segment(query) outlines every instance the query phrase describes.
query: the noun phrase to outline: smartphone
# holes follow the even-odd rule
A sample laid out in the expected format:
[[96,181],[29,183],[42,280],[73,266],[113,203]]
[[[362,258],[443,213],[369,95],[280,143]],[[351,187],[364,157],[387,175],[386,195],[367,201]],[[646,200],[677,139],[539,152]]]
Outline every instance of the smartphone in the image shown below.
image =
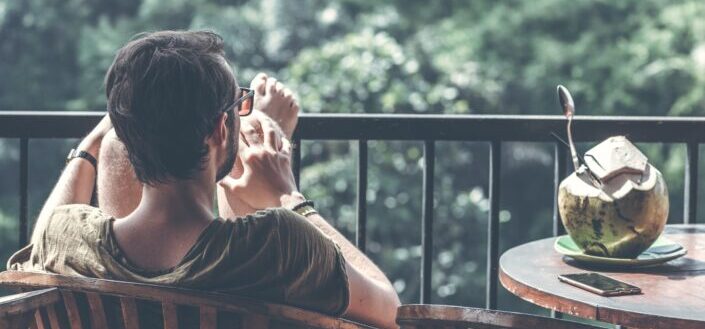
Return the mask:
[[559,275],[558,278],[561,281],[575,286],[602,296],[617,296],[624,295],[641,294],[641,289],[640,288],[611,278],[598,273],[589,272],[591,273],[583,273]]

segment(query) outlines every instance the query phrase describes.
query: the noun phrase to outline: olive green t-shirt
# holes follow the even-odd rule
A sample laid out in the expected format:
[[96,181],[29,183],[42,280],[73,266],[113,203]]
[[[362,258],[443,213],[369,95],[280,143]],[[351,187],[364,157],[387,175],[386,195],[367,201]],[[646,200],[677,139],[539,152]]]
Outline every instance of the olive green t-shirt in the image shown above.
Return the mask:
[[120,251],[112,230],[114,218],[103,213],[97,208],[85,205],[68,205],[57,207],[43,230],[35,233],[30,244],[13,255],[8,262],[8,268],[13,270],[46,272],[76,276],[175,286],[227,293],[292,305],[332,315],[341,315],[347,308],[349,291],[344,258],[337,245],[303,217],[292,211],[281,208],[268,209],[242,218],[232,219],[215,218],[205,229],[178,265],[170,269],[158,272],[142,270],[128,261]]

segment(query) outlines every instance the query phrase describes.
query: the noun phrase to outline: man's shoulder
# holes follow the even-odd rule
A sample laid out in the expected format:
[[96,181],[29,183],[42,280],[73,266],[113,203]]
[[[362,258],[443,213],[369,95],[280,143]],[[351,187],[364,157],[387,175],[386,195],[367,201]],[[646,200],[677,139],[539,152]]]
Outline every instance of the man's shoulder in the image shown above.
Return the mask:
[[270,208],[263,212],[259,217],[269,222],[271,226],[276,226],[276,229],[281,238],[296,238],[296,237],[305,239],[314,236],[325,237],[319,229],[303,216],[292,210],[285,208]]
[[83,226],[91,227],[103,224],[113,217],[106,214],[98,208],[83,204],[70,204],[58,206],[54,209],[49,219],[46,229],[48,230],[59,229],[63,231],[66,227]]
[[[112,217],[105,214],[98,208],[83,204],[71,204],[58,206],[54,209],[44,227],[36,227],[35,230],[39,230],[38,234],[34,234],[32,238],[38,238],[44,240],[56,240],[57,243],[69,237],[77,237],[98,236],[105,225]],[[35,243],[40,241],[32,241]]]
[[67,217],[85,219],[103,218],[110,217],[103,213],[102,209],[85,204],[70,204],[66,205],[62,205],[58,206],[53,210],[51,218],[58,217]]
[[284,208],[269,208],[246,217],[246,221],[248,221],[256,227],[253,231],[257,231],[257,235],[275,236],[281,245],[291,247],[295,246],[301,250],[306,250],[322,248],[331,248],[331,250],[337,248],[334,242],[315,225],[305,217],[292,210]]
[[324,240],[328,238],[325,235],[303,216],[291,210],[284,208],[268,208],[245,216],[232,219],[226,219],[224,224],[230,228],[221,231],[218,235],[225,235],[223,232],[231,232],[232,236],[226,237],[237,244],[245,243],[251,246],[251,244],[268,243],[276,241],[278,246],[296,244],[305,244],[314,240]]
[[224,222],[235,225],[240,224],[250,226],[264,227],[279,226],[298,226],[307,223],[306,219],[301,216],[297,213],[291,210],[284,208],[268,208],[263,210],[259,210],[251,214],[242,217],[226,219]]
[[43,225],[38,224],[35,228],[31,243],[11,257],[8,263],[9,268],[23,270],[37,270],[65,274],[74,274],[89,275],[91,266],[98,263],[94,254],[97,249],[97,243],[102,240],[107,222],[111,217],[104,214],[100,209],[83,204],[59,205],[53,211]]

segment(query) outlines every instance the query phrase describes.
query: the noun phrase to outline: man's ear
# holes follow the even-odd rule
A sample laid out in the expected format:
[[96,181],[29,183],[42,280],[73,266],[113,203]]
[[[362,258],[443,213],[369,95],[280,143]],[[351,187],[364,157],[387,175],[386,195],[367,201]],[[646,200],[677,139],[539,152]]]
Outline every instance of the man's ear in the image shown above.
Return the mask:
[[213,133],[211,137],[213,144],[223,146],[227,145],[228,131],[227,125],[227,121],[229,116],[227,112],[223,112],[217,121],[217,123]]

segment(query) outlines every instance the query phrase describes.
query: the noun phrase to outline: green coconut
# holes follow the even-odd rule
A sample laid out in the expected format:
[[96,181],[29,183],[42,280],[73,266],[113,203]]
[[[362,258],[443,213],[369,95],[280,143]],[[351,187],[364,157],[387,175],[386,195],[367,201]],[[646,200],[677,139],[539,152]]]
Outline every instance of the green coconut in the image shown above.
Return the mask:
[[608,139],[586,153],[584,165],[560,183],[558,194],[558,203],[560,215],[567,232],[575,242],[585,253],[598,256],[621,258],[635,258],[649,247],[661,234],[666,224],[669,208],[668,191],[662,175],[657,169],[647,162],[646,157],[630,142],[623,135]]

